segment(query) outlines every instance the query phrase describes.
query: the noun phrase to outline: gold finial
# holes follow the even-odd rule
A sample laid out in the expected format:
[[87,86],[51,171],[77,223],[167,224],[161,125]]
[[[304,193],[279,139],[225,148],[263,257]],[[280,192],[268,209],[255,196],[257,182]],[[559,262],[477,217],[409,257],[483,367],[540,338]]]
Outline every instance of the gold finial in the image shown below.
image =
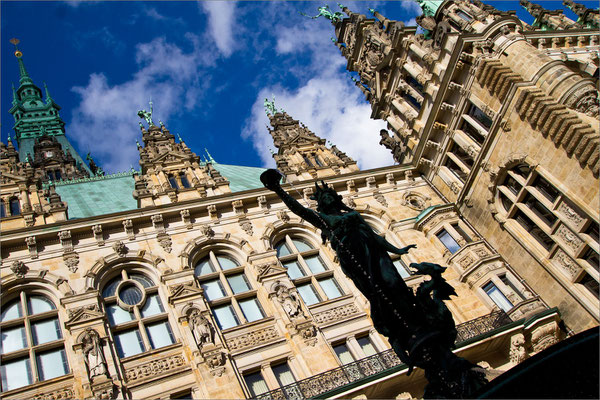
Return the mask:
[[9,41],[14,45],[16,49],[14,53],[17,58],[21,58],[22,57],[22,53],[18,48],[17,46],[20,41],[19,39],[13,38]]

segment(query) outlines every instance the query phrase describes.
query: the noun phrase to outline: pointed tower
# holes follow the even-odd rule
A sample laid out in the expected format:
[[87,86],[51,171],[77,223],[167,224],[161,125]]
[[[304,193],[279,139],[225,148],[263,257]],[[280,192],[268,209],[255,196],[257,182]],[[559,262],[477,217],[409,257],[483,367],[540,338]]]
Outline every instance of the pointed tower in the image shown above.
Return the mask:
[[160,122],[160,126],[156,126],[152,120],[152,102],[150,102],[151,112],[143,110],[138,113],[140,117],[145,119],[148,125],[148,130],[140,121],[140,127],[142,132],[143,146],[138,143],[138,148],[140,156],[141,175],[134,175],[135,183],[134,197],[138,200],[138,207],[146,207],[155,205],[164,204],[222,194],[230,193],[229,181],[225,178],[213,167],[212,162],[202,162],[199,157],[189,148],[181,138],[176,142],[174,135]]
[[[34,84],[25,67],[22,57],[22,52],[17,48],[15,52],[18,61],[20,77],[18,90],[13,90],[13,97],[12,106],[9,111],[13,115],[15,122],[14,128],[18,145],[19,157],[22,162],[29,160],[35,169],[35,176],[44,182],[59,180],[75,179],[87,177],[92,174],[88,167],[73,147],[65,135],[64,122],[60,117],[59,112],[60,108],[50,96],[48,89],[45,87],[46,100],[42,100],[42,91]],[[16,46],[18,42],[17,38],[10,41]]]
[[335,146],[328,147],[325,140],[316,135],[300,122],[294,119],[282,110],[276,110],[273,102],[265,101],[265,107],[272,128],[268,128],[278,152],[273,155],[278,168],[286,177],[289,182],[315,179],[357,171],[358,167],[356,162]]
[[520,5],[530,13],[535,19],[531,27],[543,30],[553,30],[566,29],[581,28],[581,26],[564,15],[562,10],[546,10],[540,5],[533,3],[528,0],[520,0]]
[[576,23],[583,27],[588,28],[593,28],[597,29],[600,28],[600,9],[588,9],[583,5],[576,3],[572,0],[563,0],[563,4],[573,11],[578,17]]

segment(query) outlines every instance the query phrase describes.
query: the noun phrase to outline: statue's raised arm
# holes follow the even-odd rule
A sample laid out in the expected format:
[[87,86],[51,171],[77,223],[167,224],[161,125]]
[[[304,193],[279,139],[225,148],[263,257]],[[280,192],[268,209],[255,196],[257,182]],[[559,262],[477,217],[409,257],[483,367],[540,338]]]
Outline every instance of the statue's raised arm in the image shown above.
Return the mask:
[[277,170],[269,169],[261,174],[260,179],[264,186],[270,190],[276,193],[292,212],[321,230],[328,230],[328,227],[326,223],[318,213],[311,209],[303,206],[283,189],[280,184],[282,176]]

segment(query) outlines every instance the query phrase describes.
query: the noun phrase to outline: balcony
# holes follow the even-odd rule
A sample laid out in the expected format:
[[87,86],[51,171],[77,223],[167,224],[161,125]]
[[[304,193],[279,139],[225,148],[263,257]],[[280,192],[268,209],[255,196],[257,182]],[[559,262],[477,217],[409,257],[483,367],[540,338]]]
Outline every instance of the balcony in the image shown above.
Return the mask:
[[[325,393],[381,373],[390,372],[391,369],[403,365],[392,349],[382,352],[319,374],[282,387],[278,389],[256,396],[256,399],[265,400],[302,399],[321,397]],[[513,322],[504,311],[499,310],[456,326],[458,332],[456,344],[458,345],[466,341],[483,335]]]

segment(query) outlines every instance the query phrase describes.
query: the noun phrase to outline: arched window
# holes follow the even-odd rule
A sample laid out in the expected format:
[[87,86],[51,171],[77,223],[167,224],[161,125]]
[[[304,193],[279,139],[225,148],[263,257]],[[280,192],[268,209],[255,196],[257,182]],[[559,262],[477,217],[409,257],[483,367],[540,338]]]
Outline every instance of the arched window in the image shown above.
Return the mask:
[[179,175],[180,180],[183,188],[190,188],[191,186],[188,179],[187,178],[185,174],[186,173],[181,172]]
[[293,281],[304,302],[308,305],[315,304],[330,299],[341,297],[344,293],[333,275],[333,271],[329,269],[319,253],[319,249],[316,248],[306,240],[298,237],[288,235],[276,245],[277,255],[281,263],[287,270],[288,275]]
[[52,301],[41,295],[27,293],[22,291],[20,297],[3,305],[0,322],[1,334],[1,361],[0,372],[2,383],[2,391],[6,391],[64,375],[70,372],[65,351],[63,337],[56,307]]
[[[564,260],[569,259],[580,266],[585,272],[578,274],[577,282],[597,296],[598,292],[598,222],[579,207],[545,176],[537,168],[533,168],[525,163],[519,163],[506,171],[505,175],[497,186],[497,195],[506,218],[516,221],[521,228],[523,233],[533,238],[540,247],[538,250],[553,258],[558,266],[564,264]],[[578,245],[567,245],[565,237]]]
[[168,177],[169,182],[171,187],[175,189],[179,189],[179,186],[175,177],[171,174],[169,174]]
[[10,212],[12,216],[17,216],[21,214],[19,201],[16,197],[12,197],[9,201],[10,208]]
[[0,218],[2,218],[6,217],[6,212],[5,205],[3,200],[0,200]]
[[105,310],[108,317],[117,351],[120,358],[124,358],[147,351],[169,345],[175,342],[168,318],[159,296],[157,287],[151,279],[141,273],[128,271],[123,269],[118,276],[111,279],[103,286],[102,293],[105,304]]
[[244,272],[244,267],[235,259],[227,255],[210,251],[208,255],[201,259],[195,266],[195,274],[201,286],[204,290],[204,294],[210,306],[219,327],[224,330],[242,324],[262,319],[266,316],[256,297],[256,291],[252,287]]

